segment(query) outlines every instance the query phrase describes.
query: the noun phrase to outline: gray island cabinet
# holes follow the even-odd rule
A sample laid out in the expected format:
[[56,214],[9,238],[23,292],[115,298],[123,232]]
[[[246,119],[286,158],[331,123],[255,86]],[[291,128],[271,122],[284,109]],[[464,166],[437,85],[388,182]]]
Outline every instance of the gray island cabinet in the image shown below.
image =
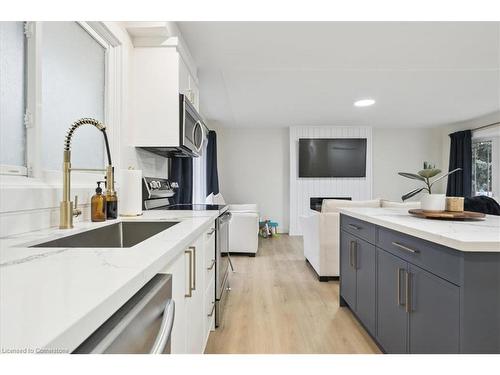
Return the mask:
[[357,218],[342,213],[340,223],[340,305],[349,307],[385,353],[500,353],[500,251],[461,251]]

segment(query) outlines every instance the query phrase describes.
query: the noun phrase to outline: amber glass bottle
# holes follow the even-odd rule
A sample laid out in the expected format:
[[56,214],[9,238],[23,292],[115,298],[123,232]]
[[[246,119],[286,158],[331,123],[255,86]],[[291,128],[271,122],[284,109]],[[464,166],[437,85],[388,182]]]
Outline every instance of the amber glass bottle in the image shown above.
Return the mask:
[[107,190],[106,194],[107,214],[107,219],[116,219],[118,216],[118,201],[116,193],[111,193]]
[[107,210],[107,204],[105,196],[102,193],[102,189],[100,186],[101,180],[97,184],[96,193],[91,199],[91,220],[94,222],[100,222],[106,220]]

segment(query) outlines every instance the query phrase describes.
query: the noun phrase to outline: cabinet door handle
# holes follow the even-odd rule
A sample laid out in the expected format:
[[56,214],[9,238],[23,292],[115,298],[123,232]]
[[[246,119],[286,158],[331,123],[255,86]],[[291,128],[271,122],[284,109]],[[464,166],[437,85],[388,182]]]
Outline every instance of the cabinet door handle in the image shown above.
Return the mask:
[[359,242],[355,241],[354,246],[354,260],[353,258],[354,268],[357,269],[358,269],[358,243]]
[[350,258],[349,261],[352,268],[357,269],[357,241],[350,241],[350,250],[349,254]]
[[416,250],[403,245],[397,242],[392,242],[392,246],[393,245],[403,250],[413,253],[419,253],[419,250]]
[[405,269],[403,268],[398,268],[397,271],[397,301],[399,307],[406,304],[401,301],[401,274],[402,270],[404,273]]
[[189,292],[185,294],[185,297],[192,297],[192,291],[193,273],[193,269],[192,265],[193,261],[193,253],[191,249],[187,250],[185,250],[185,254],[188,254],[189,260]]
[[353,229],[358,230],[362,229],[362,228],[353,224],[348,224],[349,227]]
[[406,311],[407,313],[411,313],[411,273],[407,271],[406,270],[405,277],[405,282],[406,296],[405,295],[406,302],[405,300],[406,307]]
[[216,261],[215,259],[212,259],[211,265],[207,268],[208,271],[212,270],[214,268]]
[[215,302],[212,302],[212,306],[213,305],[210,313],[206,315],[209,317],[213,316],[215,309]]
[[196,290],[196,248],[195,246],[191,246],[188,248],[192,251],[193,255],[192,260],[193,258],[192,265],[193,269],[192,286],[192,290]]
[[354,241],[350,241],[349,256],[349,263],[352,268],[353,266],[353,260],[352,262],[353,256],[353,245]]

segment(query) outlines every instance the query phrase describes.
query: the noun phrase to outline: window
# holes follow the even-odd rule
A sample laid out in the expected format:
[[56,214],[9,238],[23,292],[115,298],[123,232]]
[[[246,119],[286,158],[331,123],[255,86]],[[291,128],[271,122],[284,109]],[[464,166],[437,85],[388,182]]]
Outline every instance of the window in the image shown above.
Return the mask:
[[[46,170],[61,170],[63,141],[70,124],[81,117],[92,117],[104,123],[105,73],[106,49],[76,22],[42,22],[42,101],[41,144],[43,158],[42,167]],[[76,167],[95,168],[102,168],[104,164],[104,143],[102,134],[93,127],[84,126],[79,129],[72,145],[72,165]]]
[[[0,174],[12,174],[43,178],[52,181],[57,174],[44,172],[61,170],[64,137],[71,123],[82,117],[91,117],[106,123],[111,144],[113,146],[113,123],[119,121],[120,115],[117,105],[119,64],[120,50],[114,48],[119,46],[120,42],[103,22],[0,22]],[[83,127],[79,129],[72,145],[72,163],[74,167],[93,168],[103,168],[105,163],[105,148],[102,134],[92,127]]]
[[5,166],[4,171],[13,174],[26,174],[26,128],[24,124],[24,116],[26,103],[25,92],[25,47],[24,22],[0,22],[0,165]]
[[472,187],[474,195],[485,195],[491,197],[493,196],[493,140],[489,139],[474,139],[472,145]]

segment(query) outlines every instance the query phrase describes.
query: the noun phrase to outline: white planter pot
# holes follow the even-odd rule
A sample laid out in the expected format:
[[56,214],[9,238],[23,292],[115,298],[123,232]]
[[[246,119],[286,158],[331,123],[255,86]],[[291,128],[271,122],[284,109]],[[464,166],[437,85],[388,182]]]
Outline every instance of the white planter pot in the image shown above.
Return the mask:
[[427,194],[423,196],[422,195],[421,204],[421,209],[425,211],[444,211],[446,207],[446,198],[445,194]]

